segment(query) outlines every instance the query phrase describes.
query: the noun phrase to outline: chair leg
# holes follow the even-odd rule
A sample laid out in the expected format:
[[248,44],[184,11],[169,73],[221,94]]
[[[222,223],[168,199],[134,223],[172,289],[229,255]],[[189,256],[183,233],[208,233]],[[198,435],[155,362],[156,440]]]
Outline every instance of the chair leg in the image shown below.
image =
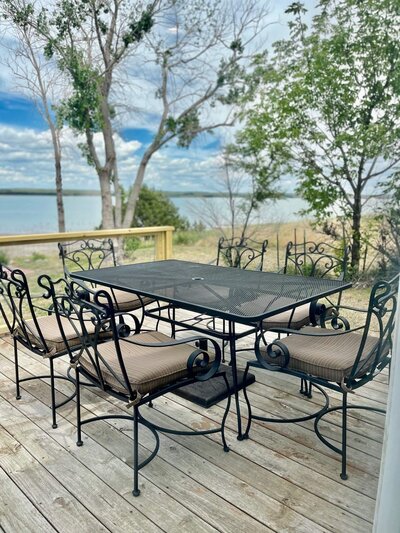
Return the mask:
[[53,429],[57,428],[56,413],[55,389],[54,365],[54,363],[53,358],[50,358],[50,370],[51,392],[51,398],[52,420],[52,427]]
[[77,418],[77,446],[82,446],[83,444],[81,432],[81,415],[80,394],[80,380],[79,371],[77,368],[75,373],[76,391],[76,406],[77,412],[76,410]]
[[14,338],[13,342],[14,346],[14,357],[15,369],[16,389],[16,398],[17,400],[21,399],[20,389],[19,372],[18,355],[18,351],[17,340]]
[[343,392],[342,416],[342,470],[340,476],[342,480],[346,480],[348,478],[346,470],[347,464],[347,392]]
[[247,383],[247,375],[249,370],[249,366],[247,363],[246,368],[243,377],[243,392],[245,400],[247,405],[248,415],[248,422],[245,431],[243,435],[243,439],[248,439],[252,421],[252,416],[251,405],[248,397],[247,390],[246,381]]
[[134,473],[133,471],[134,479],[132,495],[136,497],[140,495],[139,482],[138,483],[139,469],[139,453],[138,430],[138,417],[139,415],[138,410],[138,406],[134,405],[133,422],[133,467]]

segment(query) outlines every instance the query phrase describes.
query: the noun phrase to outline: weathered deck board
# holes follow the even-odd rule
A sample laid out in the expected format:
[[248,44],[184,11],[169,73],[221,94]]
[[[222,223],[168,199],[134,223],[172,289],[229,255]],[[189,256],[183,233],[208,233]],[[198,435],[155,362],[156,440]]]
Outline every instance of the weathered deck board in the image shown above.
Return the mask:
[[[314,435],[312,421],[299,424],[252,423],[251,440],[240,442],[235,439],[235,411],[233,405],[227,423],[227,438],[232,451],[223,453],[219,435],[200,437],[162,435],[158,457],[141,471],[141,497],[135,498],[131,495],[132,473],[132,434],[130,422],[126,420],[97,422],[84,427],[84,447],[75,447],[75,411],[73,402],[59,409],[59,429],[51,429],[49,402],[50,390],[46,379],[23,383],[22,399],[16,402],[12,346],[8,338],[2,338],[0,343],[0,484],[8,489],[0,495],[0,528],[7,532],[22,531],[115,531],[119,530],[204,532],[250,530],[255,531],[338,532],[371,532],[379,469],[379,463],[384,417],[371,413],[352,413],[349,419],[349,480],[341,482],[339,457],[321,443]],[[268,416],[297,416],[312,411],[321,399],[317,392],[310,401],[298,396],[298,382],[287,376],[256,371],[257,383],[249,389],[254,412]],[[220,421],[224,403],[205,410],[173,394],[157,400],[153,409],[143,408],[147,416],[156,423],[177,428],[207,428]],[[124,406],[95,389],[86,389],[82,393],[83,416],[126,412]],[[384,406],[387,394],[387,375],[383,374],[354,397],[354,403]],[[27,376],[46,372],[47,361],[20,349],[21,376]],[[337,441],[340,435],[337,414],[320,424],[325,434]],[[152,436],[143,430],[140,453],[145,455],[152,446]],[[60,400],[71,391],[70,383],[59,381],[57,387]],[[66,358],[56,361],[56,370],[64,376],[68,366]],[[255,355],[241,351],[238,358],[240,367]],[[245,401],[241,401],[242,415],[246,417]],[[339,397],[329,392],[334,405]]]

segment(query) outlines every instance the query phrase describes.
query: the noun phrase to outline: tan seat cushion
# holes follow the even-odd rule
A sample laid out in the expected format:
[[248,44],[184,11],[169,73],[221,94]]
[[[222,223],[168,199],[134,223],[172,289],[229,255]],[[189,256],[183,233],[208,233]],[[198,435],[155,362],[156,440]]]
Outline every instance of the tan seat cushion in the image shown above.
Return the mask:
[[[150,303],[155,300],[148,297],[143,296],[139,297],[138,295],[117,289],[113,289],[109,287],[102,287],[98,286],[95,290],[103,290],[110,294],[112,300],[115,304],[114,309],[120,311],[125,311],[129,312],[140,308]],[[105,304],[105,298],[100,298],[100,302],[104,301]]]
[[[120,345],[124,362],[130,383],[134,391],[138,391],[141,395],[154,391],[163,386],[174,383],[179,379],[188,376],[187,363],[188,357],[196,348],[187,344],[165,347],[144,347],[129,342],[130,339],[149,343],[170,343],[173,339],[157,331],[153,331],[135,335],[129,339],[120,341]],[[114,341],[109,341],[98,346],[98,351],[110,367],[112,372],[100,361],[100,365],[104,381],[116,391],[127,392],[125,387],[121,384],[124,383],[116,352]],[[79,360],[82,367],[93,376],[97,378],[96,370],[88,355],[83,353]],[[121,380],[120,384],[113,374],[114,372]]]
[[[38,317],[38,325],[48,348],[53,354],[67,351],[55,314],[47,316]],[[72,321],[64,317],[60,317],[61,323],[70,348],[76,347],[82,343],[77,332],[80,332],[80,325],[79,320],[74,320],[72,326]],[[26,322],[28,337],[33,344],[41,345],[40,338],[33,320],[27,320]],[[95,326],[87,320],[86,327],[89,334],[94,333]],[[108,337],[112,334],[109,332],[105,332],[100,335]],[[22,337],[26,337],[19,327],[18,332]]]
[[293,309],[274,315],[268,318],[263,321],[263,329],[268,330],[275,328],[286,328],[299,329],[306,325],[309,325],[311,321],[310,316],[310,304],[304,304]]
[[[280,340],[288,348],[290,356],[287,368],[300,371],[333,382],[339,383],[345,378],[349,376],[356,358],[362,338],[361,334],[351,332],[344,334],[319,328],[307,327],[301,331],[324,334],[329,333],[329,335],[319,338],[294,334]],[[369,336],[364,347],[363,355],[358,366],[358,375],[365,374],[375,355],[374,351],[370,356],[372,350],[377,346],[378,341],[376,337]],[[269,358],[264,351],[266,360],[272,364],[283,364],[283,358]]]

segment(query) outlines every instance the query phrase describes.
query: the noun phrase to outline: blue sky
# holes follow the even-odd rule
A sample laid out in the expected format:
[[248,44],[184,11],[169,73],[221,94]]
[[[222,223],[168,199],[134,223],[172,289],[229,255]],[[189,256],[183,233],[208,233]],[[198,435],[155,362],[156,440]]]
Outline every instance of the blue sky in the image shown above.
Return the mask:
[[[54,167],[50,134],[45,123],[32,102],[17,91],[12,74],[4,68],[0,73],[0,187],[31,187],[54,188]],[[171,144],[156,154],[151,161],[146,176],[146,183],[156,188],[166,190],[213,190],[217,189],[215,177],[218,172],[218,157],[220,146],[232,135],[232,131],[217,130],[214,135],[203,134],[186,150]],[[120,163],[120,175],[122,183],[127,187],[132,182],[140,157],[152,138],[156,121],[156,115],[142,112],[137,120],[130,120],[127,126],[118,132],[116,142]],[[98,179],[93,169],[87,166],[77,147],[78,140],[74,133],[66,128],[63,134],[63,179],[65,188],[75,188],[98,189]],[[287,33],[284,17],[284,10],[291,1],[287,0],[282,2],[270,1],[270,20],[273,24],[267,30],[269,44]],[[7,53],[4,47],[0,53],[3,59]]]

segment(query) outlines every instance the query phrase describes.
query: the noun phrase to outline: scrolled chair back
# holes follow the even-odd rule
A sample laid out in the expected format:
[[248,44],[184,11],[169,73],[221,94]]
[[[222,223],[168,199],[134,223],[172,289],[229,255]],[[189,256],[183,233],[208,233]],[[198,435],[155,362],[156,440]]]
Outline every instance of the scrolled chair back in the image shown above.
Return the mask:
[[249,238],[236,238],[228,239],[221,237],[218,242],[217,261],[216,265],[224,264],[230,267],[244,269],[263,270],[264,258],[268,245],[268,240],[266,240],[259,242]]
[[[390,363],[393,340],[393,334],[395,325],[397,305],[397,300],[400,274],[398,274],[389,281],[378,281],[373,287],[370,296],[367,314],[361,342],[359,348],[358,353],[347,381],[351,387],[352,381],[369,381],[378,373]],[[370,340],[376,337],[376,342],[371,344]]]
[[45,355],[51,351],[47,344],[41,329],[38,317],[43,314],[49,311],[37,304],[34,304],[30,289],[25,273],[19,269],[12,269],[0,264],[0,309],[1,315],[11,336],[34,353]]
[[68,273],[72,270],[80,269],[81,270],[88,270],[100,268],[104,266],[116,266],[116,259],[114,245],[111,239],[89,239],[85,240],[79,240],[71,242],[58,242],[59,254],[63,264],[64,272]]
[[[132,332],[132,327],[124,322],[119,323],[116,319],[110,294],[103,290],[91,290],[74,281],[68,282],[64,280],[53,281],[48,275],[41,275],[38,281],[39,285],[46,290],[45,298],[51,298],[53,311],[56,315],[61,334],[66,345],[72,365],[76,365],[82,356],[93,371],[91,378],[97,382],[104,391],[108,388],[103,376],[105,368],[126,391],[128,395],[132,395],[132,390],[127,375],[119,343],[119,338],[128,336]],[[120,373],[109,366],[106,357],[99,352],[98,347],[107,338],[114,338],[120,369]],[[75,346],[69,346],[69,338],[65,331],[67,322],[80,339],[80,351],[75,350]],[[139,331],[140,326],[137,317],[129,315],[132,321],[134,330]],[[60,291],[60,284],[65,290]],[[125,378],[121,381],[121,375]]]
[[308,242],[297,243],[289,242],[286,247],[285,260],[283,274],[291,274],[322,278],[327,277],[332,277],[339,280],[345,279],[347,271],[350,247],[346,246],[342,249],[328,243],[321,242],[307,241]]

